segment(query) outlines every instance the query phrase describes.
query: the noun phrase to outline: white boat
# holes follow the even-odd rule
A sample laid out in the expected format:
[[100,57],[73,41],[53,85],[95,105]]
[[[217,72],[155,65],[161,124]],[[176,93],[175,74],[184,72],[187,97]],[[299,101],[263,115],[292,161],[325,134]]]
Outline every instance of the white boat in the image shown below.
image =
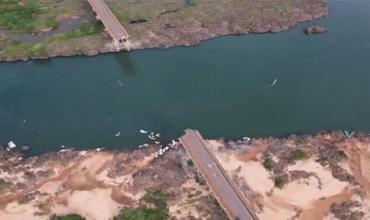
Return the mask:
[[9,148],[11,149],[16,148],[16,144],[12,141],[8,142],[8,148]]

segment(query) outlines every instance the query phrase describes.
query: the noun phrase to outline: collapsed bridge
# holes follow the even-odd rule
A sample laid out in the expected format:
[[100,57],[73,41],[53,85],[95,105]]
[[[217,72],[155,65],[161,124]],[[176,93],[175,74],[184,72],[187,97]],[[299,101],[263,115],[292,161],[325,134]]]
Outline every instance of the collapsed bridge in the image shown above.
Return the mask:
[[105,28],[105,31],[112,37],[114,44],[118,50],[122,48],[125,42],[127,42],[129,36],[126,30],[112,12],[108,6],[104,1],[105,0],[87,0],[96,14],[96,18],[102,22]]

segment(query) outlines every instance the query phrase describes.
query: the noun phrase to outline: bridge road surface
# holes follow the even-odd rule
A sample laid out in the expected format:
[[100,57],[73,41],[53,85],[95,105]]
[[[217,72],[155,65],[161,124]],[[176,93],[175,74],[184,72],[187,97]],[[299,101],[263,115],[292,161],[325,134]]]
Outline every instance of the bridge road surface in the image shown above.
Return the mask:
[[227,177],[225,172],[222,167],[219,167],[217,160],[207,148],[206,144],[204,140],[198,131],[187,129],[184,136],[181,137],[180,140],[184,147],[187,151],[209,186],[215,195],[220,204],[227,214],[231,220],[251,220],[255,219],[254,215],[250,212],[240,194],[236,191],[237,189],[232,185],[231,180]]
[[87,0],[97,15],[98,19],[101,20],[105,27],[107,31],[115,41],[119,41],[128,38],[128,34],[127,32],[122,25],[118,20],[113,14],[112,12],[103,0]]

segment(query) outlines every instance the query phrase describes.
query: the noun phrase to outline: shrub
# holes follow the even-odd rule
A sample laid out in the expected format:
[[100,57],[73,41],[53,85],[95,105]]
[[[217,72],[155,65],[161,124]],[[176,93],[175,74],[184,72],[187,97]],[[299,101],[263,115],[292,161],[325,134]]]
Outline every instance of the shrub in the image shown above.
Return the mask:
[[115,217],[114,216],[114,220],[165,220],[169,218],[167,205],[164,194],[159,191],[155,191],[157,192],[150,192],[145,195],[143,199],[149,206],[140,206],[135,208],[131,207],[122,209],[119,215]]
[[55,17],[48,17],[45,22],[47,27],[54,29],[55,28],[58,26],[58,23],[55,19]]
[[299,149],[292,151],[289,156],[288,161],[288,162],[292,162],[297,160],[301,160],[305,158],[306,158],[307,155],[306,154],[303,150]]
[[68,37],[77,38],[75,37],[80,37],[84,36],[89,35],[100,32],[103,29],[101,23],[97,22],[93,23],[86,23],[82,24],[79,28],[75,29],[72,31],[68,33]]
[[282,189],[286,183],[284,179],[281,177],[277,177],[276,179],[275,177],[274,183],[275,187],[280,188],[278,189]]
[[59,216],[55,216],[50,219],[52,220],[85,220],[85,218],[79,215],[75,214],[69,214],[71,215]]
[[264,161],[263,160],[263,165],[265,168],[266,169],[270,171],[272,170],[273,166],[273,162],[271,158],[270,157],[266,157]]
[[[34,23],[35,16],[41,12],[40,7],[40,6],[33,1],[32,0],[28,0],[25,5],[18,4],[14,6],[12,6],[0,8],[0,26],[4,27],[8,29],[24,31],[29,32],[33,31],[34,27],[33,21]],[[9,4],[9,1],[4,2]]]
[[32,45],[30,49],[30,53],[32,56],[36,56],[36,57],[45,55],[46,51],[45,53],[45,48],[43,44],[39,43]]

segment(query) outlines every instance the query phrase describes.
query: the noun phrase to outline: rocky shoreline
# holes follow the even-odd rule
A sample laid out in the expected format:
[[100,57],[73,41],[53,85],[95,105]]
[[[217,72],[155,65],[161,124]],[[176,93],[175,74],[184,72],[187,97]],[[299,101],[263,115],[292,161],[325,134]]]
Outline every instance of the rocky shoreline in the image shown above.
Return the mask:
[[[241,11],[232,12],[233,8],[226,8],[226,15],[221,17],[215,17],[205,22],[194,20],[174,25],[166,19],[166,23],[159,19],[149,22],[138,23],[130,22],[124,25],[128,30],[131,35],[129,42],[121,51],[129,51],[153,48],[168,48],[180,46],[188,47],[197,45],[202,41],[221,36],[230,35],[238,35],[268,33],[274,33],[289,30],[299,23],[316,19],[328,15],[328,3],[324,0],[300,0],[298,6],[294,6],[286,11],[276,12],[260,17],[256,16],[245,17]],[[56,57],[85,56],[95,56],[101,54],[118,52],[111,43],[109,37],[106,33],[101,33],[96,35],[96,44],[86,46],[84,50],[77,51],[73,48],[46,48],[46,54],[41,56],[24,56],[4,57],[0,56],[0,62],[26,61],[32,59],[46,59]],[[264,10],[263,6],[259,6],[255,11]],[[78,40],[83,44],[84,42],[83,38]],[[140,30],[146,29],[145,33]]]

